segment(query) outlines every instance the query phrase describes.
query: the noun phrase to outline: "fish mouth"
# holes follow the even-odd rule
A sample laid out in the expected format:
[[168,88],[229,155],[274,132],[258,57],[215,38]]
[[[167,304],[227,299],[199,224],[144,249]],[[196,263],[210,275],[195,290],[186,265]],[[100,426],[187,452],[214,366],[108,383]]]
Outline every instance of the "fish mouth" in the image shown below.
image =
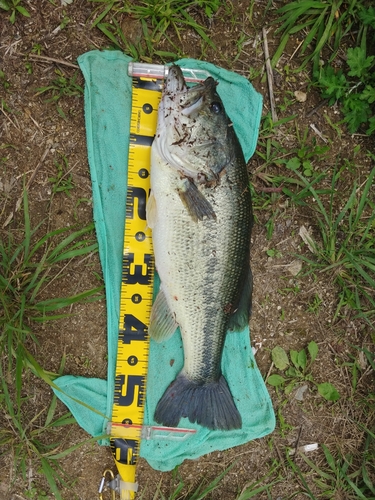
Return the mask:
[[187,91],[187,87],[182,71],[180,67],[176,65],[172,65],[170,68],[165,82],[164,91],[167,94],[175,94]]
[[203,97],[200,97],[192,104],[186,107],[186,106],[182,108],[181,113],[186,116],[189,116],[194,113],[194,112],[199,110],[203,103]]
[[210,96],[214,92],[216,87],[216,83],[213,78],[209,77],[203,82],[191,88],[185,89],[187,90],[179,95],[179,104],[181,108],[181,113],[186,116],[189,116],[200,109],[205,102],[207,98],[206,96]]
[[205,100],[205,96],[210,94],[215,90],[216,84],[215,80],[211,77],[207,78],[204,82],[198,84],[190,88],[187,87],[181,68],[176,65],[172,65],[169,70],[164,89],[164,94],[169,97],[177,100],[181,113],[187,117],[200,109]]

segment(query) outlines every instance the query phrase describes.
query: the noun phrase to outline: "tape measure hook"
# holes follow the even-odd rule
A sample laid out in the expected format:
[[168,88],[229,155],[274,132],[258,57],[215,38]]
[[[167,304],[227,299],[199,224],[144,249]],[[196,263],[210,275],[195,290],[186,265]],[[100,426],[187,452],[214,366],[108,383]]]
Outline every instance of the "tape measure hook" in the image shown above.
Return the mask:
[[[103,490],[106,482],[106,477],[109,476],[112,482],[115,478],[114,474],[111,469],[106,469],[103,473],[99,486],[98,492],[99,494],[99,500],[104,500],[103,494]],[[111,489],[111,500],[116,500],[116,494],[115,490]]]

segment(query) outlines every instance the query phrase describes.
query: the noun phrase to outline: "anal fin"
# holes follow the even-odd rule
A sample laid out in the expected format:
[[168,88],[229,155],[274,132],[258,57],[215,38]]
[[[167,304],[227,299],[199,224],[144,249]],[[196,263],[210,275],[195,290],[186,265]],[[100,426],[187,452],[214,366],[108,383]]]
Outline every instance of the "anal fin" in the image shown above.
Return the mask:
[[176,330],[178,325],[167,303],[165,295],[162,289],[160,289],[151,310],[149,333],[152,338],[157,342],[161,342],[166,340],[171,337]]

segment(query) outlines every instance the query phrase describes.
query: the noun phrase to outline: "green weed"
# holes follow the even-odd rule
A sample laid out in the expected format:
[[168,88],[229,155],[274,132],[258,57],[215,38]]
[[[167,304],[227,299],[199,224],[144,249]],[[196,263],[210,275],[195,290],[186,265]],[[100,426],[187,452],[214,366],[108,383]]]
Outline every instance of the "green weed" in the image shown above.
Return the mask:
[[[328,206],[324,202],[322,196],[323,192],[316,190],[312,182],[307,181],[297,169],[293,169],[296,174],[306,184],[302,194],[311,196],[315,201],[314,205],[308,205],[315,207],[318,227],[321,238],[321,243],[311,240],[311,247],[315,255],[315,259],[302,255],[301,259],[309,265],[308,273],[317,272],[324,273],[328,271],[333,272],[334,280],[340,288],[338,304],[334,319],[336,319],[342,307],[348,306],[358,312],[358,316],[369,319],[375,315],[375,301],[373,293],[375,286],[375,251],[373,233],[375,225],[375,205],[370,194],[373,187],[373,182],[375,175],[375,167],[370,172],[364,184],[360,186],[355,182],[347,200],[343,203],[342,194],[336,186],[342,174],[341,170],[334,172],[332,176],[331,187],[328,191]],[[336,206],[341,207],[336,214]]]
[[[37,236],[39,227],[31,228],[26,190],[24,196],[24,239],[18,244],[9,233],[7,243],[0,242],[1,269],[0,278],[0,302],[2,309],[0,320],[2,331],[0,338],[0,347],[8,353],[8,366],[11,371],[14,366],[12,359],[16,360],[17,367],[21,375],[23,361],[27,356],[26,341],[31,340],[38,343],[32,328],[33,324],[61,318],[67,315],[60,310],[80,301],[87,301],[96,300],[99,287],[73,296],[62,298],[40,299],[51,282],[59,277],[58,267],[61,263],[68,262],[77,257],[85,255],[97,250],[97,243],[81,238],[93,231],[93,224],[74,232],[69,228],[60,229],[51,231],[41,237]],[[61,236],[69,231],[68,235],[61,241]]]
[[[373,460],[375,451],[374,442],[375,435],[367,429],[366,436],[363,452],[359,464],[351,454],[340,455],[336,458],[333,456],[328,447],[323,444],[321,445],[325,458],[326,464],[318,466],[302,452],[298,454],[311,469],[310,473],[304,474],[295,462],[288,458],[288,463],[302,483],[303,487],[303,493],[312,500],[322,499],[343,498],[350,500],[375,500],[375,482],[374,477],[375,469]],[[315,496],[307,484],[306,480],[306,476],[311,476],[313,482],[320,492]]]
[[[197,486],[193,488],[187,488],[182,478],[179,473],[178,466],[173,473],[173,477],[179,481],[174,490],[166,497],[161,490],[161,481],[158,486],[152,500],[175,500],[179,499],[190,500],[202,500],[205,498],[211,498],[212,492],[218,488],[222,480],[229,472],[236,463],[234,462],[208,484],[204,480]],[[255,481],[250,482],[244,486],[242,490],[236,498],[236,500],[249,500],[256,497],[261,493],[265,492],[269,495],[273,486],[283,480],[279,473],[279,464],[273,463],[263,477]],[[140,496],[139,500],[142,500],[148,492],[147,488]]]
[[64,193],[70,197],[70,192],[74,187],[73,179],[72,175],[69,170],[68,160],[66,156],[60,153],[61,162],[55,160],[54,164],[56,168],[56,172],[55,176],[48,179],[52,184],[53,194],[58,193]]
[[282,257],[282,253],[277,249],[267,249],[266,252],[267,256],[273,258],[278,258]]
[[[355,351],[358,351],[354,354],[348,353],[349,360],[343,361],[342,357],[337,357],[336,360],[339,366],[345,367],[351,376],[352,395],[354,395],[357,388],[358,382],[366,372],[372,370],[375,372],[375,368],[374,355],[364,347],[365,348],[360,348],[356,346],[352,346]],[[371,394],[368,394],[368,402],[371,407]]]
[[285,438],[288,432],[288,431],[293,430],[293,426],[289,424],[284,416],[283,411],[284,407],[287,405],[288,401],[289,400],[285,400],[279,404],[277,408],[277,419],[281,436],[281,437]]
[[274,387],[282,387],[287,395],[291,393],[295,388],[305,382],[312,383],[315,385],[320,395],[329,401],[337,401],[340,397],[338,392],[332,384],[326,382],[322,383],[316,383],[311,372],[311,366],[315,360],[318,354],[318,346],[313,340],[308,344],[307,351],[303,349],[299,351],[291,350],[288,355],[282,347],[276,346],[272,351],[272,360],[276,368],[283,372],[283,376],[276,374],[270,375],[267,379],[267,383]]
[[282,33],[279,46],[272,60],[272,64],[274,68],[284,49],[291,35],[307,33],[300,37],[303,41],[299,50],[304,57],[299,70],[305,67],[313,59],[314,69],[318,69],[321,52],[328,46],[334,49],[330,61],[334,58],[340,46],[342,39],[359,25],[360,29],[356,36],[358,41],[366,30],[364,24],[371,24],[373,11],[372,7],[367,8],[364,1],[356,0],[343,1],[339,0],[316,1],[312,0],[296,0],[283,6],[276,11],[277,23],[282,23],[275,33]]
[[375,102],[375,78],[373,69],[375,65],[375,56],[366,56],[366,46],[361,47],[349,48],[346,53],[348,70],[345,73],[343,69],[336,70],[330,65],[323,66],[319,73],[317,85],[322,89],[322,96],[328,99],[329,104],[333,104],[338,101],[342,106],[341,108],[344,115],[344,121],[347,125],[350,133],[356,132],[363,123],[369,125],[367,132],[368,136],[375,131],[375,120],[373,103]]
[[56,498],[62,498],[58,491],[57,482],[64,484],[64,477],[61,475],[57,460],[72,450],[57,453],[58,444],[52,444],[48,437],[53,429],[75,422],[69,413],[55,419],[56,400],[54,396],[42,425],[41,420],[45,410],[31,417],[24,409],[28,404],[29,396],[25,396],[24,387],[25,381],[32,373],[51,385],[57,375],[44,370],[35,359],[31,353],[38,340],[35,330],[36,324],[68,316],[64,309],[77,303],[97,300],[101,287],[96,288],[67,297],[45,299],[47,287],[62,273],[61,265],[69,263],[73,259],[97,251],[97,243],[90,239],[84,239],[93,231],[93,224],[78,230],[67,228],[50,231],[43,236],[38,236],[40,225],[32,228],[29,212],[27,192],[25,188],[23,199],[24,220],[23,225],[23,237],[20,242],[10,233],[0,243],[0,348],[2,355],[0,366],[0,373],[2,401],[1,410],[2,420],[7,423],[0,431],[0,443],[12,450],[16,470],[26,477],[27,464],[30,459],[37,460]]
[[26,17],[30,17],[30,14],[26,8],[22,5],[21,6],[22,0],[0,0],[0,9],[2,9],[9,12],[10,10],[10,14],[9,21],[13,24],[14,24],[16,19],[16,16],[18,13]]
[[323,301],[322,300],[317,293],[315,295],[312,301],[308,303],[308,305],[307,310],[312,313],[317,314]]
[[[367,134],[372,134],[375,130],[374,104],[375,98],[375,81],[373,73],[374,55],[367,55],[366,43],[375,29],[375,9],[366,2],[361,0],[352,0],[348,1],[338,0],[319,1],[311,0],[299,0],[288,3],[276,11],[279,16],[277,22],[282,23],[275,33],[282,33],[280,44],[272,60],[274,68],[285,48],[290,36],[304,33],[299,51],[303,60],[297,71],[301,71],[312,59],[313,63],[313,76],[312,83],[322,89],[322,95],[332,104],[337,101],[341,104],[342,111],[350,133],[356,132],[361,124],[367,124]],[[350,34],[355,47],[346,49],[346,62],[349,69],[336,69],[337,65],[332,64],[342,43],[343,38]],[[326,64],[322,63],[322,54],[325,48],[330,48],[331,53]]]
[[[289,154],[288,150],[278,141],[274,137],[276,128],[291,121],[297,116],[294,115],[284,118],[275,123],[273,121],[269,113],[262,118],[257,147],[255,154],[261,165],[255,170],[254,175],[261,180],[268,186],[279,186],[284,182],[289,182],[286,177],[269,173],[267,168],[275,165],[282,164],[282,160]],[[293,178],[292,182],[295,182]]]
[[0,82],[4,89],[4,90],[8,90],[10,86],[10,82],[6,79],[5,73],[1,70],[0,71]]
[[316,164],[321,162],[326,158],[330,151],[330,146],[318,144],[315,136],[308,142],[309,129],[305,128],[302,134],[300,132],[296,126],[296,136],[298,143],[298,145],[293,153],[297,155],[288,160],[288,164],[291,161],[295,163],[295,168],[302,170],[305,177],[313,177],[318,175]]
[[31,52],[37,54],[37,55],[41,55],[42,49],[43,48],[41,44],[37,43],[34,43],[33,48],[32,46]]
[[[263,160],[262,170],[271,165],[279,166],[284,165],[290,170],[301,169],[306,177],[314,177],[320,174],[316,173],[315,163],[320,162],[326,157],[330,150],[328,145],[319,145],[314,136],[309,142],[308,138],[309,130],[307,127],[301,134],[296,126],[295,133],[298,144],[292,149],[287,149],[279,142],[275,140],[274,135],[275,128],[294,120],[295,115],[290,116],[278,121],[277,123],[273,123],[269,115],[266,115],[263,119],[258,146],[256,152],[257,156]],[[295,179],[279,176],[279,180],[285,184],[304,185],[297,179]],[[277,177],[270,176],[270,178],[277,180]]]
[[[53,395],[49,408],[35,414],[30,410],[29,396],[23,396],[22,398],[14,397],[14,388],[12,384],[6,381],[8,377],[0,364],[1,388],[4,397],[4,405],[2,411],[3,416],[6,423],[0,431],[0,443],[3,449],[8,451],[13,458],[13,465],[17,475],[22,477],[26,482],[28,477],[27,472],[31,466],[43,474],[48,483],[50,490],[58,500],[63,500],[59,489],[60,485],[68,487],[72,480],[68,478],[59,464],[59,460],[65,457],[84,445],[95,442],[96,438],[90,438],[71,447],[61,450],[61,444],[54,441],[56,432],[63,427],[77,423],[74,417],[68,412],[60,416],[56,416],[57,400],[56,395]],[[48,497],[37,487],[33,486],[26,492],[27,498],[40,500]],[[14,384],[18,385],[20,383],[17,379]]]
[[30,74],[34,73],[33,72],[33,68],[31,63],[29,62],[25,62],[27,63],[24,63],[25,68],[27,73]]
[[[275,221],[280,214],[280,209],[275,209],[277,210],[272,210],[271,215],[265,224],[267,237],[267,241],[271,239],[273,234],[275,225]],[[271,249],[267,252],[271,251],[271,254],[267,253],[268,257],[275,257],[276,255],[274,250]],[[278,195],[272,194],[271,194],[270,199],[270,201],[276,201],[271,199],[276,197]],[[281,257],[281,253],[279,251],[278,257]]]
[[74,218],[77,222],[79,218],[78,213],[78,208],[80,205],[84,203],[88,205],[92,205],[92,199],[90,198],[78,198],[75,204],[74,209]]
[[[91,27],[99,28],[115,46],[126,51],[136,59],[141,59],[151,62],[154,55],[164,58],[176,58],[182,55],[180,47],[182,41],[181,32],[187,29],[191,29],[199,35],[204,43],[214,48],[214,44],[207,35],[206,28],[197,22],[194,18],[195,12],[203,12],[207,17],[211,17],[218,9],[221,3],[217,0],[197,0],[193,1],[171,0],[166,0],[162,2],[158,0],[146,0],[140,3],[124,2],[117,0],[98,0],[103,5],[97,9],[97,16]],[[130,21],[134,21],[142,27],[138,36],[139,40],[129,39],[123,31],[120,20],[124,14],[128,16]],[[163,40],[167,40],[170,48],[162,51],[154,48]],[[178,43],[175,43],[171,37],[171,31],[177,37]]]
[[24,491],[25,498],[32,500],[48,500],[48,496],[46,492],[43,490],[39,490],[32,482],[31,488],[29,488],[25,493]]
[[55,71],[57,78],[49,85],[35,89],[37,90],[36,96],[46,93],[51,93],[52,97],[48,98],[45,102],[56,102],[58,113],[66,120],[66,116],[60,105],[59,107],[58,101],[63,97],[68,97],[79,96],[83,94],[83,89],[76,81],[78,76],[78,72],[75,72],[73,76],[71,77],[66,76],[61,70],[57,69]]
[[286,287],[278,290],[278,294],[279,293],[282,295],[286,295],[290,293],[292,293],[296,296],[299,292],[300,294],[300,289],[299,285],[296,285],[292,287]]
[[[278,102],[277,104],[277,108],[283,115],[296,101],[296,99],[293,91],[285,91],[283,96],[281,97],[280,95],[280,100],[282,97],[282,102]],[[287,82],[291,79],[286,76],[287,70],[288,72],[287,67],[288,66],[284,67],[284,77]]]
[[[301,134],[296,125],[295,132],[297,143],[295,147],[287,149],[282,143],[275,139],[275,129],[294,120],[294,115],[284,118],[274,124],[269,114],[262,119],[259,142],[255,153],[260,165],[252,172],[255,179],[259,179],[264,186],[258,187],[259,191],[264,191],[264,194],[259,194],[254,189],[253,194],[254,210],[264,210],[277,201],[283,193],[297,205],[304,205],[306,198],[312,196],[306,185],[315,185],[326,176],[318,167],[330,152],[330,147],[326,145],[319,145],[314,137],[309,140],[307,127]],[[280,213],[279,209],[272,206],[272,216],[266,224],[268,238],[272,237],[274,222]],[[282,166],[286,166],[286,170],[303,172],[303,179],[297,176],[286,173]],[[324,189],[316,189],[319,194],[327,194],[330,190]],[[291,127],[289,133],[293,133]]]

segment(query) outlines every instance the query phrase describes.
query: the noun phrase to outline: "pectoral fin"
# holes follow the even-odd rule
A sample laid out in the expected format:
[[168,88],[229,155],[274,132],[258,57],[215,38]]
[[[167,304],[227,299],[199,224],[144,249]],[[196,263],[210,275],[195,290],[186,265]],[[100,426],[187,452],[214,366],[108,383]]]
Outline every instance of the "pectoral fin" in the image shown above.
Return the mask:
[[150,320],[149,333],[152,338],[157,342],[161,342],[166,340],[171,337],[176,330],[178,326],[172,313],[167,303],[164,292],[161,288],[158,294],[152,307],[151,315]]
[[184,205],[188,211],[193,220],[197,222],[206,218],[216,220],[216,215],[213,208],[211,204],[199,190],[192,180],[185,178],[182,183],[181,188],[177,191]]
[[147,202],[146,208],[146,212],[147,226],[152,230],[155,225],[157,214],[157,210],[156,201],[154,196],[152,192],[151,193]]
[[238,332],[243,330],[248,325],[251,314],[252,306],[252,297],[253,283],[252,274],[250,266],[249,267],[248,272],[243,284],[242,292],[239,297],[238,304],[234,312],[230,317],[228,323],[228,329]]

